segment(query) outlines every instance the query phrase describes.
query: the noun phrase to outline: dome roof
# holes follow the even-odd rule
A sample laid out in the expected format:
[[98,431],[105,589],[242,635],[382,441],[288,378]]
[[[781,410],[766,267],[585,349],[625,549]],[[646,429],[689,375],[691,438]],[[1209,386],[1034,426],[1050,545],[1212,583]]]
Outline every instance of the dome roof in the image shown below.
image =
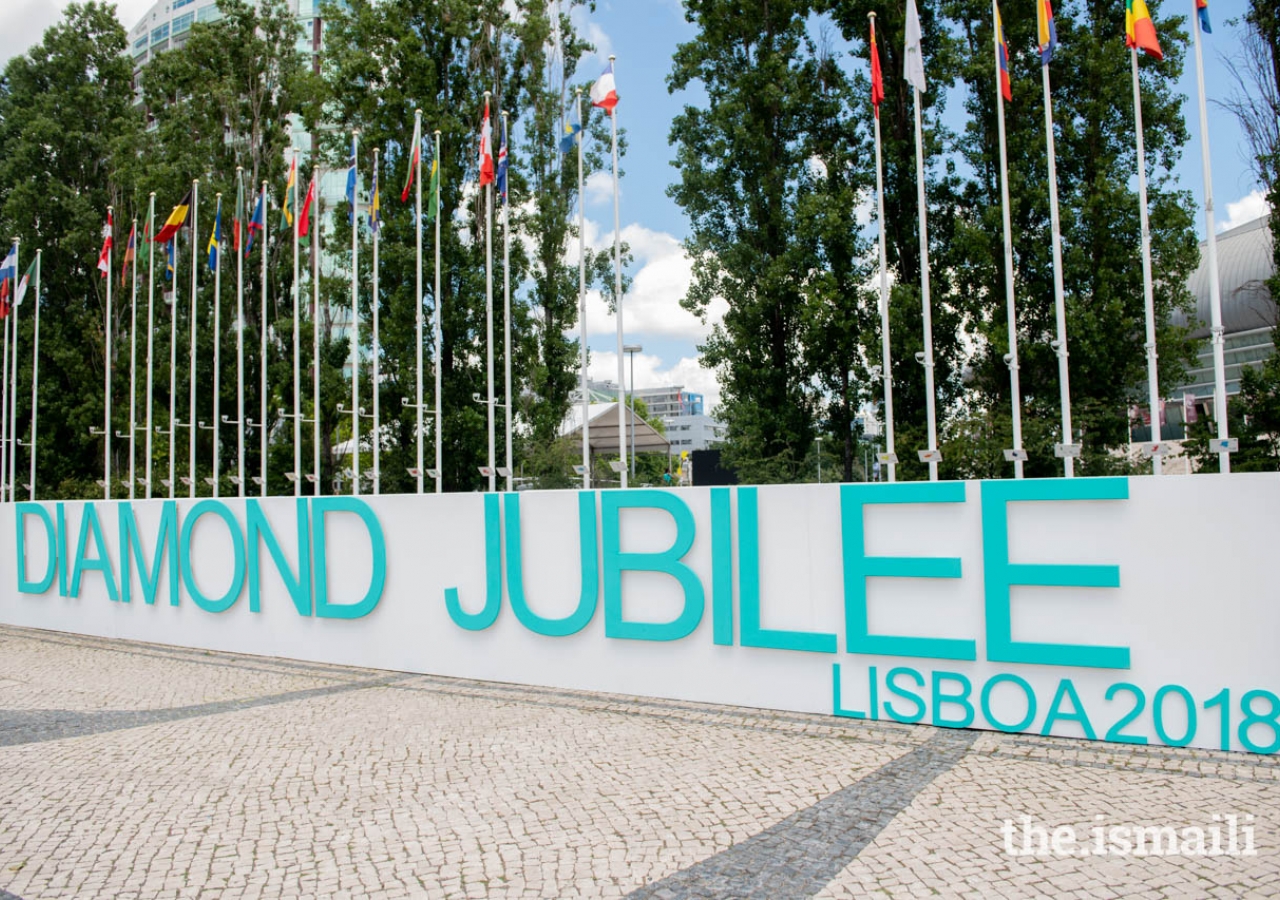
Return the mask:
[[[1275,327],[1280,320],[1276,306],[1264,282],[1276,274],[1273,252],[1273,240],[1268,217],[1263,217],[1219,234],[1217,240],[1219,280],[1221,291],[1223,325],[1227,335],[1259,329]],[[1208,336],[1211,318],[1206,243],[1201,241],[1201,262],[1189,281],[1188,286],[1196,302],[1195,321],[1189,323],[1186,313],[1178,312],[1172,316],[1173,323],[1179,325],[1195,324],[1192,336],[1198,338]]]

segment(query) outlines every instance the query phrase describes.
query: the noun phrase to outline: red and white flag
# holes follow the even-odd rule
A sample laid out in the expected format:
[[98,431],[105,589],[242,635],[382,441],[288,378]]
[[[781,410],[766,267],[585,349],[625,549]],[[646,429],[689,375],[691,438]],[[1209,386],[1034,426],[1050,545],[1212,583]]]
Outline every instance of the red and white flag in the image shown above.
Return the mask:
[[590,89],[590,99],[593,106],[605,109],[610,116],[619,101],[614,78],[614,65],[611,59],[609,64]]
[[310,226],[312,205],[315,199],[316,185],[316,175],[314,172],[311,180],[300,211],[298,226],[299,236],[307,236]]
[[100,254],[98,264],[98,268],[103,278],[108,277],[110,269],[109,258],[113,244],[113,220],[111,211],[109,209],[106,223],[103,228],[102,234],[104,241]]
[[495,169],[492,151],[491,138],[490,109],[487,98],[482,124],[479,149],[479,184],[483,186],[493,183],[495,179]]

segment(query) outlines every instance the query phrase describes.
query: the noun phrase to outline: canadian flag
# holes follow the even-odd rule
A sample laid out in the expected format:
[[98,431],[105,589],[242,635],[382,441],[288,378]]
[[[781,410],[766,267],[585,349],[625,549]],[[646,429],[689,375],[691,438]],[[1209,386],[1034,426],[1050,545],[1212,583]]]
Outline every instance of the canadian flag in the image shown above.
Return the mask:
[[493,183],[495,179],[495,172],[491,142],[491,132],[489,103],[486,98],[485,109],[480,137],[479,156],[479,182],[481,186]]
[[102,234],[104,241],[97,266],[103,277],[107,277],[110,270],[109,258],[113,244],[113,219],[111,210],[109,207],[106,223],[103,228]]

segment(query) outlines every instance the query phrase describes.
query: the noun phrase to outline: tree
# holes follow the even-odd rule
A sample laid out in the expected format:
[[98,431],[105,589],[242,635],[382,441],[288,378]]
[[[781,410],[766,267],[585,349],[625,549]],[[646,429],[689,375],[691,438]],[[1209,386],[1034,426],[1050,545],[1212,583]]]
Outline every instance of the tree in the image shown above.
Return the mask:
[[[40,44],[8,62],[0,90],[0,222],[5,234],[24,234],[23,254],[42,249],[42,297],[29,294],[20,319],[19,350],[32,348],[35,303],[41,304],[40,491],[43,497],[83,497],[100,492],[92,483],[101,473],[101,439],[90,437],[89,428],[103,425],[105,352],[104,317],[106,298],[104,279],[94,270],[108,205],[116,206],[116,247],[123,247],[127,232],[128,200],[134,193],[133,171],[124,162],[141,129],[141,115],[131,107],[131,63],[125,55],[126,35],[108,4],[92,2],[69,4],[61,20],[46,32]],[[26,434],[30,421],[30,392],[18,391],[18,435]],[[126,307],[117,289],[112,311],[116,336],[120,334]],[[31,386],[30,353],[20,353],[19,384]]]

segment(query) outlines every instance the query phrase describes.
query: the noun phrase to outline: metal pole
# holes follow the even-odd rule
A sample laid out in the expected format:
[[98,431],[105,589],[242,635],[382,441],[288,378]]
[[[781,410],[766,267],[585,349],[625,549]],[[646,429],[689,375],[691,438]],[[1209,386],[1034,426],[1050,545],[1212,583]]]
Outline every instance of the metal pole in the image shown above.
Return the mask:
[[293,423],[294,453],[293,479],[295,497],[301,496],[302,475],[301,464],[301,436],[302,414],[301,410],[300,341],[300,295],[301,291],[299,253],[301,212],[299,202],[300,173],[297,169],[298,148],[292,147],[293,170],[294,174],[293,199],[293,371]]
[[19,322],[19,306],[17,302],[17,286],[20,280],[20,266],[17,262],[20,238],[15,235],[14,239],[15,257],[15,265],[12,315],[13,323],[12,371],[10,382],[12,397],[9,406],[9,433],[12,444],[8,460],[9,500],[16,503],[17,490],[16,475],[16,462],[20,445],[17,430],[17,405],[19,380],[18,374]]
[[[1144,297],[1147,365],[1148,371],[1148,391],[1152,426],[1151,439],[1155,444],[1162,440],[1159,416],[1159,398],[1154,300],[1147,193],[1147,185],[1137,50],[1131,47],[1131,62],[1136,130],[1137,162],[1142,250],[1142,266]],[[1159,454],[1152,454],[1152,474],[1159,475],[1163,472]]]
[[312,185],[316,189],[313,233],[311,248],[312,270],[313,378],[313,495],[321,495],[321,456],[320,449],[321,427],[320,394],[320,262],[322,230],[319,189],[320,166],[317,158],[313,168]]
[[268,184],[264,179],[262,186],[264,221],[261,252],[261,293],[260,368],[260,493],[263,498],[268,495],[268,387],[268,247],[269,243],[265,226],[268,202]]
[[[493,309],[492,254],[493,186],[490,182],[485,193],[486,217],[485,243],[486,257],[486,357],[487,379],[487,417],[488,451],[487,464],[489,468],[488,487],[489,492],[496,490],[495,455],[495,405],[493,342]],[[485,103],[486,126],[488,123],[490,91],[484,93]],[[492,153],[491,138],[487,150]]]
[[[1206,259],[1210,289],[1211,335],[1215,377],[1214,412],[1219,442],[1225,442],[1229,435],[1225,371],[1225,343],[1221,304],[1221,290],[1219,278],[1214,201],[1204,71],[1201,44],[1201,26],[1195,4],[1193,0],[1193,32],[1197,79],[1199,116],[1201,124],[1201,145],[1205,198],[1206,240],[1207,248]],[[1230,473],[1230,452],[1219,451],[1219,472]]]
[[146,401],[145,415],[146,419],[144,444],[145,498],[151,500],[153,489],[152,484],[154,375],[154,245],[154,227],[155,193],[151,191],[149,198],[147,236],[148,246],[148,289]]
[[[503,219],[504,345],[505,379],[504,393],[505,407],[505,458],[507,471],[506,482],[506,491],[512,491],[514,486],[512,437],[513,439],[513,421],[511,338],[510,252],[510,207],[509,196],[503,196]],[[508,112],[502,110],[504,144],[506,144]],[[509,155],[510,149],[508,145],[507,150]]]
[[178,272],[177,231],[172,238],[173,247],[172,260],[173,264],[171,318],[169,382],[169,440],[168,444],[169,466],[168,499],[174,499],[176,490],[176,467],[177,391],[176,371],[177,351],[177,329],[178,289]]
[[630,398],[631,418],[631,457],[630,462],[632,479],[635,479],[635,457],[636,451],[635,428],[635,393],[634,370],[634,358],[635,352],[630,352],[631,386]]
[[[105,382],[104,437],[104,500],[111,500],[111,471],[110,460],[112,431],[111,424],[111,407],[112,395],[111,386],[112,364],[112,287],[113,276],[112,267],[113,248],[109,245],[107,255],[105,326],[104,358]],[[108,222],[112,221],[113,207],[108,206]]]
[[[372,437],[373,494],[380,495],[380,353],[379,308],[380,304],[379,281],[379,256],[380,224],[372,231],[372,279],[371,302],[372,324],[372,417],[373,424]],[[373,151],[374,185],[380,192],[379,177],[379,149],[375,147]]]
[[136,258],[137,244],[136,226],[137,222],[136,218],[132,220],[131,233],[135,243],[132,261],[132,279],[130,308],[131,314],[130,337],[130,388],[129,411],[129,499],[134,500],[136,496],[136,458],[137,410],[136,397],[137,317],[137,262]]
[[[222,239],[220,234],[215,234],[217,241],[214,251],[214,263],[215,285],[214,289],[213,394],[213,407],[212,434],[213,442],[212,465],[212,495],[216,498],[220,496],[220,369],[221,319],[220,291],[221,277],[221,253]],[[218,219],[214,229],[220,230],[221,193],[216,195]]]
[[[618,391],[619,438],[620,460],[623,469],[620,474],[621,486],[624,490],[628,487],[627,450],[623,438],[621,417],[625,406],[623,378],[623,354],[624,336],[622,282],[620,246],[620,191],[618,169],[617,134],[617,114],[616,106],[609,111],[611,126],[611,146],[614,198],[614,261],[615,265],[614,280],[615,294],[616,340],[619,384]],[[615,56],[609,55],[611,66],[615,63]]]
[[42,250],[36,250],[36,267],[34,284],[35,292],[33,300],[35,312],[33,350],[32,393],[32,415],[30,457],[29,500],[34,502],[36,498],[37,449],[38,391],[38,376],[40,317],[40,285]]
[[[586,311],[585,265],[585,203],[583,161],[583,145],[585,137],[585,126],[577,136],[579,227],[579,308],[580,330],[580,358],[582,402],[582,446],[583,490],[589,490],[591,486],[591,467],[589,433],[589,416],[588,337]],[[578,122],[582,124],[582,91],[578,88],[575,93],[576,97]]]
[[197,490],[196,444],[197,430],[197,325],[198,321],[197,298],[198,256],[198,179],[193,184],[191,215],[192,248],[191,275],[189,377],[189,419],[187,426],[189,433],[189,497],[195,498]]
[[6,315],[3,320],[3,362],[0,366],[0,377],[3,381],[3,387],[0,393],[0,502],[17,497],[7,478],[10,447],[9,422],[10,390],[10,371],[9,356],[10,350],[11,316]]
[[[237,262],[237,316],[236,320],[237,340],[237,462],[238,496],[242,498],[246,495],[245,476],[245,390],[244,335],[246,324],[244,316],[243,273],[244,252],[240,247],[240,242],[244,239],[244,235],[237,233],[235,250]],[[237,167],[237,206],[244,196],[242,167]],[[236,211],[237,222],[244,222],[245,209],[239,207]]]
[[[352,331],[351,336],[352,370],[352,495],[360,495],[359,423],[360,417],[359,394],[359,318],[358,295],[358,220],[356,198],[353,189],[351,217],[352,247],[351,296]],[[355,167],[358,144],[358,131],[352,130],[352,166]]]
[[[921,266],[922,310],[924,334],[924,358],[928,441],[928,451],[937,450],[934,367],[932,336],[930,282],[927,229],[927,213],[924,178],[922,125],[922,95],[918,89],[913,89],[914,94],[915,132],[917,172],[917,192],[919,211],[918,226]],[[930,481],[938,480],[938,462],[934,459],[929,462]]]
[[[1048,181],[1051,221],[1052,255],[1053,262],[1056,330],[1056,352],[1059,370],[1062,441],[1063,445],[1074,444],[1071,410],[1062,249],[1057,183],[1055,143],[1049,70],[1049,64],[1045,61],[1042,65],[1042,76],[1045,116],[1046,142],[1049,177]],[[1074,474],[1074,458],[1068,453],[1063,453],[1064,477],[1071,478]]]
[[[436,190],[431,202],[435,204],[434,215],[435,246],[434,254],[433,332],[435,357],[434,379],[435,453],[435,463],[437,474],[435,481],[435,493],[443,493],[442,446],[442,340],[441,249],[441,220],[440,195],[443,173],[439,165],[441,146],[441,130],[434,131],[435,141]],[[421,435],[419,441],[419,492],[422,492],[421,458]],[[421,316],[421,280],[419,282],[419,316]],[[419,404],[421,404],[421,386],[419,386]],[[419,177],[419,196],[421,191],[421,181]],[[421,353],[421,339],[419,339],[419,353]]]
[[[876,159],[876,176],[879,231],[878,242],[880,273],[880,307],[884,402],[885,406],[886,450],[891,460],[887,465],[888,481],[896,481],[896,463],[892,461],[894,452],[893,388],[891,356],[888,276],[887,267],[887,233],[884,198],[882,149],[879,117],[877,105],[874,120]],[[868,13],[874,30],[875,12]]]
[[[416,331],[415,353],[416,359],[415,429],[416,433],[416,487],[418,495],[423,493],[424,439],[423,378],[423,321],[422,210],[421,125],[422,111],[418,108],[415,112],[414,149],[415,213],[416,269],[415,315]],[[438,166],[438,135],[437,131],[437,154],[434,158]],[[437,489],[441,473],[437,472]],[[438,292],[434,301],[438,307]]]
[[[997,84],[997,117],[1000,159],[1007,327],[1009,350],[1008,364],[1011,388],[1013,449],[1018,456],[1022,450],[1021,405],[1016,319],[1010,200],[1008,182],[1008,167],[1003,89]],[[996,76],[999,82],[1001,69],[1001,45],[1002,29],[996,0],[993,0],[994,46]],[[1024,474],[1023,460],[1015,457],[1014,464],[1015,478],[1022,478]]]

